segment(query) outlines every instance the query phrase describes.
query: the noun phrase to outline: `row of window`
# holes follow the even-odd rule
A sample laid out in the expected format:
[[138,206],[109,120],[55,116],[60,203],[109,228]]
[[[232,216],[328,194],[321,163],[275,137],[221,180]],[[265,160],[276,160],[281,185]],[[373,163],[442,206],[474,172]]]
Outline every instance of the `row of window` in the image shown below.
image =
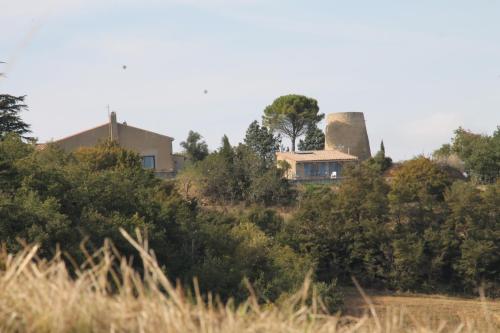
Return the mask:
[[317,162],[313,163],[303,163],[304,169],[304,177],[330,177],[335,178],[340,177],[341,167],[340,163],[334,162]]

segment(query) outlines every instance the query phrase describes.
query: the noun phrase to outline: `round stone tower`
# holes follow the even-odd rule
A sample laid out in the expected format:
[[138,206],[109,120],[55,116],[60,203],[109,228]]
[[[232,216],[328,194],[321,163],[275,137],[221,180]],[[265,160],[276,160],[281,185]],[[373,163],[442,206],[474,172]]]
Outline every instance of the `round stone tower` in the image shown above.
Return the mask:
[[334,113],[328,114],[326,119],[325,140],[325,150],[333,150],[335,149],[358,157],[359,160],[365,160],[371,157],[370,145],[366,128],[364,116],[362,112],[344,112],[340,113]]

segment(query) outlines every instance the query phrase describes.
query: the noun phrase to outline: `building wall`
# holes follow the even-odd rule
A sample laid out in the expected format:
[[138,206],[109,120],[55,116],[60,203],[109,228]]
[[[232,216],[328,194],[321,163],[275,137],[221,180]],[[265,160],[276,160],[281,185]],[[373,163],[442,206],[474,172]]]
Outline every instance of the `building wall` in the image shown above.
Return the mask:
[[327,125],[325,131],[325,150],[340,150],[346,153],[356,156],[361,160],[365,160],[371,157],[370,145],[366,128],[364,116],[362,112],[344,112],[342,113],[334,113],[328,114],[326,119]]
[[91,147],[111,138],[119,143],[121,147],[131,150],[142,156],[155,156],[155,172],[163,174],[166,177],[176,171],[174,160],[172,153],[172,138],[123,124],[117,123],[116,116],[113,112],[110,117],[110,122],[100,126],[71,136],[54,142],[67,152],[70,152],[82,147]]
[[96,145],[100,142],[104,141],[108,139],[110,134],[109,124],[105,124],[100,126],[68,137],[54,142],[63,149],[68,152],[70,152],[82,147],[91,147]]
[[175,168],[176,172],[177,172],[183,169],[185,166],[187,162],[187,158],[185,156],[178,154],[174,154],[173,157]]
[[118,124],[118,141],[121,147],[137,152],[142,156],[155,156],[156,167],[154,171],[161,172],[175,172],[175,167],[172,152],[172,139],[152,132],[142,130],[137,128],[122,124]]

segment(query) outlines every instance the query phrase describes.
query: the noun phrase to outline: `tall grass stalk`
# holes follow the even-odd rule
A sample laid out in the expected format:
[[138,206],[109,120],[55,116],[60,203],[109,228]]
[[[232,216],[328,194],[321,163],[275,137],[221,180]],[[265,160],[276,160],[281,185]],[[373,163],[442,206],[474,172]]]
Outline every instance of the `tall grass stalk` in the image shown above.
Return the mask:
[[214,332],[381,332],[485,332],[498,329],[498,319],[484,308],[484,318],[463,318],[461,323],[450,325],[444,317],[439,323],[428,324],[415,320],[413,315],[404,309],[388,309],[382,313],[377,313],[373,305],[356,282],[371,311],[360,317],[343,316],[339,314],[331,315],[326,313],[319,298],[306,303],[310,281],[306,280],[302,289],[280,305],[259,304],[253,295],[244,303],[236,305],[231,301],[223,303],[210,296],[202,297],[195,280],[192,297],[179,286],[172,284],[159,266],[146,241],[138,233],[135,239],[123,232],[124,236],[137,250],[143,264],[143,272],[139,273],[107,243],[101,250],[90,256],[84,265],[71,274],[66,263],[59,254],[49,261],[37,258],[37,246],[28,246],[22,251],[14,255],[3,251],[0,255],[0,332]]

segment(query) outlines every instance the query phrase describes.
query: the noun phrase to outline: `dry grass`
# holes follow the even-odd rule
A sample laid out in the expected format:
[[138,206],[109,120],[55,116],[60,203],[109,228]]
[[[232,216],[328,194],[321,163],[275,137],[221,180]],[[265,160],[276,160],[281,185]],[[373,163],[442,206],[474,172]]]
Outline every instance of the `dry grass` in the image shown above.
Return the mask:
[[[159,268],[152,254],[148,251],[147,242],[142,240],[139,234],[137,241],[125,234],[123,235],[135,246],[144,264],[144,273],[140,275],[122,258],[118,256],[109,244],[96,254],[89,258],[85,266],[78,270],[75,278],[71,277],[63,260],[58,256],[50,261],[39,260],[36,256],[37,246],[30,247],[15,255],[3,254],[0,258],[0,332],[272,332],[494,332],[500,329],[500,318],[488,308],[487,303],[480,301],[481,311],[471,314],[464,313],[460,321],[450,323],[447,316],[425,320],[425,310],[417,313],[404,307],[379,309],[375,305],[369,306],[370,312],[358,317],[327,315],[322,309],[320,299],[307,306],[304,299],[310,284],[306,281],[302,290],[282,305],[259,305],[252,296],[247,302],[237,306],[231,302],[223,304],[209,298],[204,302],[197,291],[193,297],[189,297],[179,288],[174,287]],[[370,305],[370,300],[363,295],[366,303]]]

